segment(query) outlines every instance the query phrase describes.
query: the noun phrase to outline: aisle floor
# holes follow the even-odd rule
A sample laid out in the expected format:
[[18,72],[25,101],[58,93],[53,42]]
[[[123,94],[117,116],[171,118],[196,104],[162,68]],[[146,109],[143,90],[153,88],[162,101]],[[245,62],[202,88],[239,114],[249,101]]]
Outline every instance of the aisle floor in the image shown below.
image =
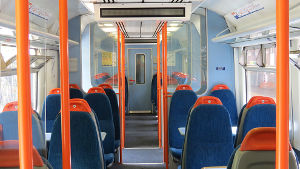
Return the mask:
[[125,144],[125,148],[123,151],[123,165],[115,164],[110,168],[115,169],[165,169],[163,162],[163,150],[158,147],[158,142],[157,121],[157,117],[150,115],[127,115],[126,118]]

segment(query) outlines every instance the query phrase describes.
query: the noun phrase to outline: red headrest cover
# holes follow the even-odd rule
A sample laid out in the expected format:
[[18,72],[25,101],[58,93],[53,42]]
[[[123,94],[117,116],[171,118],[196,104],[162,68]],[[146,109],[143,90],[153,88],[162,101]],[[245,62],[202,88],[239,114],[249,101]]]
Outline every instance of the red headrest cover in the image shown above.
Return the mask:
[[104,89],[101,87],[93,87],[89,89],[88,93],[101,93],[106,94]]
[[3,107],[3,112],[12,111],[18,111],[18,102],[16,101],[14,102],[13,102],[6,104],[4,108]]
[[200,105],[205,104],[209,104],[222,105],[222,103],[219,98],[211,96],[203,96],[199,98],[198,98],[196,102],[193,107],[194,108],[195,108]]
[[[3,112],[12,111],[18,111],[18,103],[16,100],[15,102],[11,102],[5,105],[4,109],[3,107]],[[36,113],[32,110],[34,109],[30,110],[33,112],[31,113]]]
[[179,85],[178,87],[177,85],[176,91],[179,90],[192,90],[191,86],[187,85]]
[[211,91],[219,90],[228,89],[230,88],[226,85],[224,84],[217,84],[219,85],[215,85],[212,89]]
[[[259,128],[255,128],[249,131],[245,137],[241,145],[240,150],[241,151],[260,151],[258,150],[265,151],[275,151],[276,149],[276,128],[274,127],[261,127]],[[289,150],[291,150],[291,145],[289,145]]]
[[70,102],[70,111],[86,112],[92,112],[90,107],[88,103],[83,99],[71,99]]
[[70,84],[69,86],[70,88],[79,89],[80,91],[80,87],[76,84]]
[[[14,140],[11,140],[7,141],[0,141],[0,168],[18,168],[19,166],[19,145],[18,141]],[[33,147],[33,166],[40,167],[41,167],[44,165],[42,160],[37,150]]]
[[100,87],[104,89],[108,88],[109,89],[113,89],[111,85],[109,84],[101,84],[97,87]]
[[269,97],[259,96],[255,96],[251,98],[247,104],[246,108],[248,108],[248,109],[256,105],[261,104],[276,104],[274,100],[273,99]]
[[50,89],[49,95],[52,94],[60,94],[60,88],[55,88],[51,90]]

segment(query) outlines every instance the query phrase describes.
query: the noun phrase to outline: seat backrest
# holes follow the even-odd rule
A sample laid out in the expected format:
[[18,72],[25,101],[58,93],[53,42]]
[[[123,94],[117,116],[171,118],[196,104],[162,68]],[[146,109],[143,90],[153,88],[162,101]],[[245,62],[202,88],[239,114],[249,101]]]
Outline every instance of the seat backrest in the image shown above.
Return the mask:
[[[15,109],[10,109],[14,111],[5,111],[1,113],[0,114],[0,124],[2,127],[2,140],[6,141],[7,140],[18,140],[18,113],[17,108],[13,108]],[[33,144],[41,155],[41,156],[46,157],[46,148],[44,132],[40,122],[38,118],[32,110],[32,138]],[[8,109],[4,108],[7,110],[9,110]],[[12,104],[11,104],[9,105],[14,105]]]
[[[0,141],[0,168],[5,168],[16,169],[20,168],[19,157],[19,142],[16,140],[9,140],[7,141]],[[36,169],[36,168],[43,169],[48,169],[48,166],[45,164],[44,163],[40,155],[36,149],[37,148],[33,147],[33,168]]]
[[72,88],[70,88],[70,99],[78,98],[83,99],[84,95],[83,97],[83,94],[80,89]]
[[[275,169],[275,162],[276,140],[276,128],[270,127],[262,127],[260,128],[256,128],[249,131],[242,143],[240,147],[238,147],[232,155],[232,157],[228,165],[228,169]],[[298,169],[298,162],[290,144],[289,149],[289,169]]]
[[76,84],[70,84],[69,86],[70,88],[74,88],[80,90],[80,87]]
[[111,106],[113,117],[115,132],[115,140],[120,140],[120,117],[118,103],[117,96],[112,87],[108,84],[102,84],[97,87],[102,87],[104,90],[109,99]]
[[85,100],[87,101],[89,105],[94,111],[98,119],[99,123],[101,127],[101,131],[106,132],[106,137],[104,141],[103,140],[103,145],[105,154],[112,153],[114,153],[114,149],[115,133],[112,111],[109,99],[106,94],[103,88],[99,87],[94,87],[89,90],[87,95],[85,96]]
[[243,111],[240,115],[240,121],[235,142],[235,146],[237,146],[242,143],[243,140],[247,133],[252,129],[258,127],[275,127],[276,125],[276,108],[275,101],[271,98],[269,97],[257,96],[250,99]]
[[210,96],[213,96],[219,98],[222,102],[223,104],[227,109],[230,115],[231,121],[233,126],[235,126],[237,125],[238,115],[237,111],[236,100],[234,95],[232,91],[227,86],[223,84],[219,84],[219,85],[214,86],[212,90],[211,91]]
[[227,109],[223,106],[221,102],[218,98],[209,96],[203,96],[197,100],[195,105],[191,111],[189,117],[187,124],[185,138],[184,146],[182,156],[182,169],[198,169],[203,167],[218,166],[223,166],[227,165],[227,163],[233,150],[233,143],[232,136],[231,123],[229,115]]
[[157,106],[157,102],[156,104],[157,100],[157,74],[155,74],[154,76],[153,74],[151,85],[151,102],[155,105],[153,106]]
[[182,149],[184,141],[184,136],[180,135],[179,131],[178,133],[178,128],[183,127],[185,127],[187,122],[189,112],[191,108],[197,100],[197,96],[194,91],[190,89],[184,90],[179,90],[180,86],[179,85],[178,90],[177,89],[174,93],[172,97],[170,105],[169,118],[169,146],[173,148],[175,148]]
[[[60,90],[59,88],[55,88],[50,91],[44,102],[42,113],[42,121],[44,122],[44,126],[46,126],[46,131],[47,133],[51,133],[53,126],[55,120],[61,109],[61,99]],[[46,124],[45,122],[46,120]]]
[[[71,149],[71,161],[72,169],[93,168],[105,169],[105,162],[103,156],[103,152],[101,142],[101,137],[99,129],[98,131],[99,126],[97,124],[97,118],[94,114],[86,101],[82,99],[70,99],[70,115]],[[51,137],[49,152],[49,161],[53,168],[58,169],[62,169],[62,153],[61,130],[61,116],[58,116],[55,121]]]

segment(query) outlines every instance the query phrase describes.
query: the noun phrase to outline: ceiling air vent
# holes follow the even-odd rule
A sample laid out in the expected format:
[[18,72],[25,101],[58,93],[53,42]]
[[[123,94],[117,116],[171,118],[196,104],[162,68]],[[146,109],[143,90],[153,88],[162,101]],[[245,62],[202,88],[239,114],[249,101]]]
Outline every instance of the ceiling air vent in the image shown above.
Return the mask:
[[189,20],[191,13],[191,3],[128,3],[120,4],[113,3],[109,4],[94,4],[95,11],[94,15],[96,20],[103,20],[118,21],[123,20],[121,21],[132,20],[166,20],[164,21],[173,20]]

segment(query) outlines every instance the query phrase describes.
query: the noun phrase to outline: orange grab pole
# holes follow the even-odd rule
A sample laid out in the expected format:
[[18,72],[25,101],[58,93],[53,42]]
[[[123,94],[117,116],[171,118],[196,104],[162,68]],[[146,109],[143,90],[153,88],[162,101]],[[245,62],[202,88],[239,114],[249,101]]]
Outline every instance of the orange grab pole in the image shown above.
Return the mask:
[[166,165],[166,169],[168,169],[168,164],[169,162],[168,155],[169,157],[168,148],[169,150],[168,145],[168,105],[167,88],[168,87],[167,80],[167,22],[166,22],[163,29],[163,36],[164,42],[163,40],[164,46],[164,48],[163,53],[164,51],[163,60],[164,61],[163,64],[164,68],[163,72],[164,76],[163,85],[163,96],[164,112],[164,118],[163,116],[164,122],[164,158]]
[[[120,59],[121,61],[120,54],[121,53],[120,46],[121,48],[120,41],[120,28],[118,27],[117,39],[118,51],[118,78],[119,94],[119,113],[121,118],[122,116],[122,111],[121,104],[122,106],[121,97],[121,69],[120,64],[121,66]],[[122,147],[121,145],[120,152],[120,163],[122,163]],[[122,126],[122,121],[120,121],[120,126]],[[122,128],[119,129],[121,130],[120,133],[122,133]],[[121,140],[122,143],[122,137],[120,138]]]
[[122,38],[121,42],[122,40],[122,48],[121,46],[122,52],[121,63],[122,79],[122,148],[124,148],[125,140],[125,38],[123,32],[121,38]]
[[160,66],[160,32],[158,32],[157,35],[157,102],[158,118],[158,133],[159,145],[160,149],[162,147],[161,138],[161,83]]
[[276,76],[277,86],[276,91],[277,93],[276,98],[277,102],[276,111],[276,169],[289,169],[289,0],[276,0],[276,20],[277,42],[277,67]]
[[20,169],[33,169],[33,161],[32,152],[33,148],[32,141],[32,123],[31,100],[30,77],[30,68],[29,45],[29,41],[28,37],[29,33],[29,19],[28,0],[18,0],[15,2],[16,28],[16,32],[17,54],[17,69],[18,91],[18,103],[19,111],[18,117],[19,149],[19,153]]
[[68,7],[67,0],[59,0],[59,11],[60,45],[60,75],[61,79],[60,83],[61,91],[61,119],[62,133],[61,131],[62,137],[62,161],[63,169],[71,169],[71,150],[70,127],[70,120],[69,95],[69,61],[68,56],[69,58],[68,47]]

